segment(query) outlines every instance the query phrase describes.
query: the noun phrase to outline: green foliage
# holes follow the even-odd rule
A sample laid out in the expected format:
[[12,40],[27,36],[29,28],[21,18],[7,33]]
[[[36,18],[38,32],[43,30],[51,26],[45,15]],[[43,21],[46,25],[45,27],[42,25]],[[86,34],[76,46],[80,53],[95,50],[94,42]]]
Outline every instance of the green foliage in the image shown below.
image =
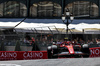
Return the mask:
[[3,40],[1,43],[0,50],[1,51],[5,51],[5,48]]
[[20,42],[18,41],[16,42],[15,51],[21,51],[20,44]]
[[37,44],[39,43],[35,42],[33,43],[32,44],[32,51],[40,51],[40,50]]

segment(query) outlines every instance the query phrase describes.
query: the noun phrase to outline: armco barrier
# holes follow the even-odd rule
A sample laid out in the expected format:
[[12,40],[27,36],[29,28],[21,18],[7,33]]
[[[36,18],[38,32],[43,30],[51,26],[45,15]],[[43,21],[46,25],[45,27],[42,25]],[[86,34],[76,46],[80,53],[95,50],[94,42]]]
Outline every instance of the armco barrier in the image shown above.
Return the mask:
[[[35,59],[47,59],[47,51],[0,51],[0,60],[22,60]],[[89,56],[92,57],[100,57],[100,47],[95,47],[97,48],[90,48],[91,55]]]

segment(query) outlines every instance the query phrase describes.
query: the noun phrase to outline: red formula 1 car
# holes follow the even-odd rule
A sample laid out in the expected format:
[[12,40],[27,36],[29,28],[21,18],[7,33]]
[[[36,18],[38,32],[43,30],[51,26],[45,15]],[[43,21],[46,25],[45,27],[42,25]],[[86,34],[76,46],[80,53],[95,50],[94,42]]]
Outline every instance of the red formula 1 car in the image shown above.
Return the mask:
[[89,47],[88,44],[81,44],[83,45],[79,44],[81,45],[73,43],[70,41],[66,41],[68,42],[64,42],[60,44],[56,44],[51,46],[48,46],[47,51],[49,60],[51,58],[57,58],[61,57],[59,58],[63,57],[66,58],[64,57],[68,58],[73,57],[77,58],[82,57],[89,57],[90,53]]

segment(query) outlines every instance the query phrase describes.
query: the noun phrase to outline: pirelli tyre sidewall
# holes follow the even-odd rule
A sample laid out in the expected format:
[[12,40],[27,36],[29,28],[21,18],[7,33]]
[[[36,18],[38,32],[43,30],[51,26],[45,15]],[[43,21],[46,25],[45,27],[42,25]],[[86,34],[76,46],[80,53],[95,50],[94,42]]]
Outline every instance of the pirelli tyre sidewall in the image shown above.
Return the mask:
[[81,47],[81,51],[86,55],[83,55],[83,57],[89,57],[90,55],[89,45],[87,44],[83,44]]
[[51,45],[53,46],[48,46],[47,49],[48,59],[54,58],[58,58],[52,55],[59,53],[58,52],[58,47],[55,45]]

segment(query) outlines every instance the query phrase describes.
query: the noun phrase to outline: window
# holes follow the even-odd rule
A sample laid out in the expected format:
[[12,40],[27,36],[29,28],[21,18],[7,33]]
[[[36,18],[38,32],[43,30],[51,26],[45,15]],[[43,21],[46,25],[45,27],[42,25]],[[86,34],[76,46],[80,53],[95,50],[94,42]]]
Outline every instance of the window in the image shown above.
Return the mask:
[[44,2],[40,2],[36,4],[33,4],[30,8],[30,16],[33,17],[60,17],[61,15],[61,6],[59,4],[51,2],[45,1]]
[[58,4],[54,3],[54,12],[53,16],[56,16],[61,17],[61,6]]
[[88,17],[86,16],[93,17],[97,17],[99,15],[98,12],[98,6],[94,3],[86,1],[77,1],[72,3],[71,3],[67,5],[65,9],[68,8],[69,8],[70,12],[73,13],[74,16],[79,17]]
[[50,17],[53,15],[53,3],[51,2],[44,1],[46,2],[40,2],[38,5],[38,16],[41,17],[47,17],[45,16]]
[[33,4],[30,8],[30,16],[33,17],[37,17],[37,4]]
[[22,3],[20,3],[20,17],[26,17],[27,15],[27,10],[26,6]]
[[4,5],[4,16],[9,17],[14,17],[12,16],[18,17],[20,15],[19,10],[19,2],[13,1],[7,1],[9,2],[5,2]]
[[0,17],[25,17],[27,14],[27,9],[25,5],[19,2],[15,1],[8,1],[6,2],[5,2],[1,4],[0,5]]
[[0,17],[4,16],[3,15],[3,3],[1,3],[0,6]]

